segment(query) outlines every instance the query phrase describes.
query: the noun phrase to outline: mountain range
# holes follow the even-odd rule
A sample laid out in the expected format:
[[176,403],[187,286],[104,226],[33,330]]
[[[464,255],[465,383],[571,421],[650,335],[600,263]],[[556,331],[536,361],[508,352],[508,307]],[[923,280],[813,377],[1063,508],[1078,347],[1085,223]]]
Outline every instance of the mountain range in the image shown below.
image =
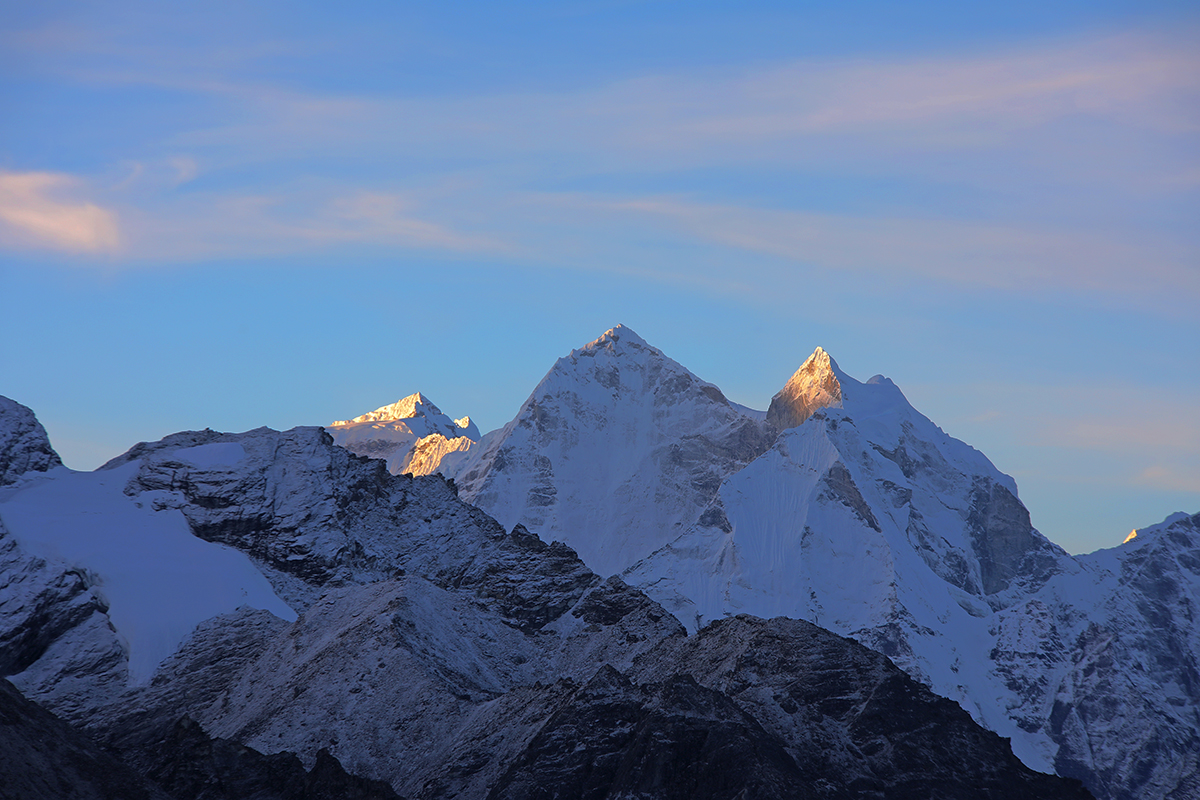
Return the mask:
[[0,400],[0,667],[14,686],[7,714],[53,736],[83,737],[123,764],[146,797],[238,796],[218,787],[274,785],[300,798],[328,779],[346,796],[463,797],[1085,797],[1158,799],[1200,797],[1200,626],[1200,515],[1174,514],[1113,549],[1072,557],[1035,530],[1012,479],[915,410],[889,378],[856,381],[819,347],[761,412],[740,405],[621,325],[558,361],[507,425],[482,437],[469,418],[451,420],[420,393],[356,418],[294,431],[186,432],[137,446],[90,474],[63,468],[31,411]]

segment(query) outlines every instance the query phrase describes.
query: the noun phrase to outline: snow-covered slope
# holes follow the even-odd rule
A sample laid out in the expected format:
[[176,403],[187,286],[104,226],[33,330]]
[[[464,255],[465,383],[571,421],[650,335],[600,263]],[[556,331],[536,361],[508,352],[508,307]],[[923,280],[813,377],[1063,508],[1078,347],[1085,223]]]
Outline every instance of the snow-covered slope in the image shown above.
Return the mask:
[[1016,485],[977,451],[950,437],[913,409],[893,383],[880,375],[863,384],[848,376],[819,348],[772,401],[767,419],[783,429],[769,451],[724,482],[702,522],[625,573],[626,580],[643,587],[693,628],[735,612],[806,619],[857,639],[884,653],[938,692],[960,702],[988,727],[1014,739],[1014,748],[1031,766],[1051,770],[1053,743],[1021,730],[1004,709],[1017,701],[988,658],[994,643],[986,622],[1011,583],[1038,584],[1070,558],[1034,530],[1016,496]]
[[[244,552],[193,537],[184,516],[175,509],[155,509],[152,504],[128,497],[123,490],[140,465],[132,462],[119,469],[104,472],[64,474],[32,484],[0,502],[0,513],[16,545],[32,556],[78,571],[104,601],[109,620],[128,649],[130,679],[138,684],[149,680],[156,667],[201,620],[245,606],[265,609],[283,618],[296,618]],[[205,445],[180,451],[178,458],[209,461],[244,457],[240,447]]]
[[[1194,668],[1197,599],[1189,565],[1200,556],[1194,540],[1175,532],[1176,554],[1155,569],[1170,572],[1177,596],[1168,611],[1146,593],[1163,591],[1161,583],[1123,579],[1136,539],[1115,556],[1120,561],[1101,570],[1102,555],[1074,559],[1033,528],[1014,483],[978,451],[948,435],[914,409],[888,378],[852,379],[819,347],[760,414],[730,405],[721,394],[621,327],[557,363],[512,422],[472,453],[457,478],[465,496],[508,523],[519,521],[545,539],[570,541],[595,570],[621,574],[672,611],[690,630],[737,613],[807,619],[878,649],[936,691],[961,703],[979,722],[1013,740],[1014,751],[1032,767],[1081,776],[1103,797],[1186,795],[1188,754],[1200,728]],[[694,448],[704,468],[682,476],[670,454]],[[1136,652],[1155,652],[1155,669],[1147,669]],[[1115,614],[1128,625],[1108,625]]]
[[[124,663],[130,683],[144,683],[198,622],[243,606],[261,608],[294,620],[295,614],[277,595],[246,554],[193,536],[182,513],[173,509],[157,509],[123,493],[138,463],[108,472],[78,473],[62,470],[50,478],[27,481],[21,488],[0,494],[0,543],[10,577],[0,601],[1,638],[27,633],[48,616],[63,618],[54,634],[41,630],[43,652],[31,651],[14,681],[24,689],[41,682],[57,692],[56,642],[59,635],[84,635],[83,628],[92,630],[86,650],[105,650]],[[199,448],[180,458],[215,459],[214,453]]]
[[474,448],[454,475],[463,498],[480,506],[507,527],[520,523],[549,541],[559,540],[574,548],[591,568],[601,574],[616,573],[667,543],[694,522],[708,504],[723,478],[755,458],[770,443],[760,418],[729,402],[716,386],[701,380],[621,325],[558,361],[542,380],[510,423],[489,437],[485,446]]
[[410,473],[422,476],[437,471],[443,460],[454,463],[480,439],[479,429],[467,416],[455,421],[444,414],[422,394],[415,393],[396,402],[349,420],[336,421],[326,427],[336,443],[359,455],[386,460],[392,474]]

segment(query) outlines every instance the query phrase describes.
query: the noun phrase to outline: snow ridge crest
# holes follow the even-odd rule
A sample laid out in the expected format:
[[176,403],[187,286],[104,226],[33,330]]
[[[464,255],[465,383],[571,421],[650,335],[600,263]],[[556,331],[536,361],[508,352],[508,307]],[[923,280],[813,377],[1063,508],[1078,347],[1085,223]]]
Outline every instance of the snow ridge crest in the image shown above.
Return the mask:
[[621,323],[603,333],[600,337],[586,345],[577,352],[586,353],[606,349],[613,351],[632,350],[645,350],[658,354],[658,350],[650,345],[630,328]]

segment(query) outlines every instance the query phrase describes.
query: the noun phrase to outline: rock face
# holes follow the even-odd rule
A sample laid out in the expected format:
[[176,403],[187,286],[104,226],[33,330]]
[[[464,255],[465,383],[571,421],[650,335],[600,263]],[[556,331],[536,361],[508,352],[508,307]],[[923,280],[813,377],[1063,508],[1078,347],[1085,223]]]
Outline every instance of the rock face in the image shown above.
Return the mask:
[[0,680],[0,783],[0,797],[4,800],[28,800],[32,798],[78,798],[82,800],[166,800],[165,795],[154,791],[144,777],[104,750],[87,736],[25,698],[8,681]]
[[30,409],[6,397],[0,396],[0,487],[13,484],[25,473],[45,472],[62,465],[61,459],[51,446],[44,428]]
[[94,585],[85,568],[32,555],[20,546],[0,518],[0,677],[23,676],[20,688],[33,696],[54,697],[54,712],[68,719],[86,718],[99,698],[119,694],[128,680],[128,648],[113,628],[108,615],[108,602]]
[[[1082,780],[1099,798],[1184,798],[1200,793],[1200,516],[1172,515],[1119,547],[1075,558],[1050,543],[1033,527],[1013,480],[909,406],[899,388],[877,375],[864,384],[818,350],[761,414],[734,404],[624,327],[559,361],[506,428],[452,453],[438,432],[414,441],[409,463],[419,460],[451,473],[446,454],[463,458],[456,483],[442,475],[393,475],[384,461],[354,455],[321,428],[183,433],[139,445],[94,473],[24,468],[0,491],[0,668],[24,694],[119,753],[143,776],[155,769],[155,752],[183,752],[156,780],[190,788],[220,772],[272,772],[292,754],[308,771],[328,755],[353,776],[385,782],[404,797],[671,796],[683,784],[697,796],[1074,796],[1079,789],[1030,772],[1015,761]],[[389,424],[437,411],[420,395],[355,425]]]
[[[1200,515],[1174,514],[1161,524],[1139,530],[1136,538],[1121,546],[1078,557],[1078,568],[1055,576],[1034,598],[1004,611],[999,618],[1001,652],[995,656],[1010,681],[1029,688],[1019,711],[1031,718],[1049,708],[1048,719],[1036,719],[1059,745],[1054,765],[1059,774],[1079,776],[1098,794],[1130,800],[1147,797],[1200,797],[1200,634],[1195,623],[1200,602]],[[1092,605],[1054,606],[1055,598],[1090,597]]]
[[820,346],[772,399],[765,420],[775,431],[782,431],[801,424],[816,411],[828,407],[840,407],[842,400],[841,386],[835,374],[835,366],[830,356]]
[[727,696],[699,685],[688,675],[675,675],[664,683],[638,687],[614,669],[606,666],[556,710],[490,792],[488,798],[619,797],[690,798],[790,798],[819,797],[779,741]]
[[841,390],[841,403],[815,411],[802,424],[782,432],[769,452],[724,482],[713,507],[689,532],[623,574],[694,628],[732,612],[803,618],[847,635],[887,655],[920,681],[963,705],[982,724],[1008,738],[1025,763],[1081,778],[1099,797],[1186,797],[1192,790],[1190,766],[1200,725],[1200,698],[1195,691],[1196,615],[1200,591],[1194,568],[1200,547],[1186,520],[1176,520],[1173,535],[1154,535],[1136,548],[1163,548],[1145,572],[1133,541],[1114,551],[1073,558],[1043,538],[1033,527],[1012,483],[977,452],[947,436],[909,406],[893,383],[878,377],[862,385],[830,364]]
[[[820,796],[883,797],[1088,797],[1086,790],[1022,767],[1003,739],[978,727],[958,705],[929,692],[876,652],[805,622],[781,618],[769,620],[740,616],[714,623],[692,637],[671,639],[637,663],[633,675],[640,680],[661,672],[667,662],[702,686],[720,691],[760,722],[767,733],[785,743],[785,750]],[[839,778],[830,786],[829,775]]]
[[385,783],[352,776],[325,750],[320,751],[310,771],[306,771],[297,756],[282,753],[266,755],[234,742],[210,737],[193,721],[185,717],[180,720],[168,737],[158,743],[145,775],[173,797],[209,800],[241,800],[246,797],[267,800],[322,800],[329,797],[350,800],[398,800],[396,793]]
[[328,752],[320,752],[311,771],[306,771],[298,758],[289,754],[266,756],[242,745],[210,737],[195,723],[184,717],[165,735],[143,750],[126,752],[127,762],[89,736],[23,697],[9,682],[0,680],[0,774],[0,797],[4,800],[29,800],[33,798],[77,798],[87,800],[317,800],[340,797],[349,800],[395,800],[397,794],[386,784],[350,776]]
[[751,461],[769,445],[769,436],[760,415],[730,403],[715,385],[704,382],[621,325],[557,362],[506,427],[488,436],[486,444],[474,449],[454,476],[463,498],[481,507],[507,527],[520,523],[544,539],[562,541],[575,549],[593,570],[605,576],[621,570],[674,539],[705,510],[723,478]]

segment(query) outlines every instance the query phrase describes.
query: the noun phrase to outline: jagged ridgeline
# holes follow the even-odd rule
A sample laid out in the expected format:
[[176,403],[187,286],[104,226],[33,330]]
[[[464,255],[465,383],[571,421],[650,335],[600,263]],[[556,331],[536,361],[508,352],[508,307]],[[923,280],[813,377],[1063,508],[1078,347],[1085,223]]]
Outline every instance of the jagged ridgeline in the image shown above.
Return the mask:
[[57,786],[61,797],[1088,797],[1077,776],[1099,797],[1190,797],[1196,794],[1196,626],[1197,517],[1176,516],[1115,550],[1073,559],[1033,530],[1011,480],[916,412],[886,378],[857,383],[819,349],[762,413],[740,406],[620,326],[558,362],[508,426],[481,437],[469,419],[451,420],[420,393],[324,430],[181,433],[137,447],[91,474],[62,468],[31,411],[7,400],[0,403],[0,663],[17,691],[0,692],[0,735],[35,742],[46,757],[1,758],[0,797],[56,796],[13,787]]

